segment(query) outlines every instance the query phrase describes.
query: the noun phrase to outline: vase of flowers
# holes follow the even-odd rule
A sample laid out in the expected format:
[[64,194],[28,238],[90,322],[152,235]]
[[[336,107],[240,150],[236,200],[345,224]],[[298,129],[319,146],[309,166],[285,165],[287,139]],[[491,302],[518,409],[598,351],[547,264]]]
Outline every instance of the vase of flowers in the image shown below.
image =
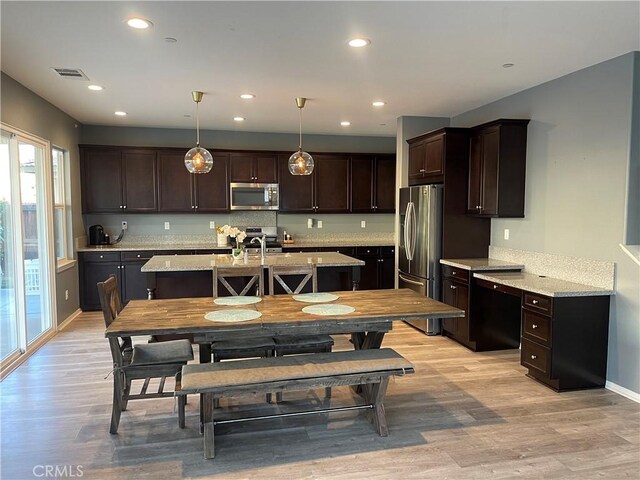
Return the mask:
[[234,259],[240,258],[244,252],[244,247],[243,242],[246,237],[246,232],[241,230],[236,227],[232,227],[228,225],[225,225],[221,227],[217,227],[218,245],[220,245],[221,236],[224,237],[224,243],[223,245],[227,246],[227,240],[230,236],[232,239],[232,243],[236,243],[235,244],[232,249],[232,255]]

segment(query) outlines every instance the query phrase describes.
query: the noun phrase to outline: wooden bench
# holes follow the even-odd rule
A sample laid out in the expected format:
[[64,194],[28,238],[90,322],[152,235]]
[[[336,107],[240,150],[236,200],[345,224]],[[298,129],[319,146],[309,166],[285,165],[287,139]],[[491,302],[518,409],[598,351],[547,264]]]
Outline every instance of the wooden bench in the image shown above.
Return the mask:
[[[415,372],[413,365],[393,349],[368,349],[360,350],[292,356],[275,357],[216,363],[192,364],[183,366],[181,388],[175,395],[203,394],[204,448],[204,458],[214,458],[214,425],[269,418],[356,409],[372,409],[374,425],[380,436],[388,435],[383,403],[389,379],[393,375],[403,375]],[[341,385],[363,385],[363,395],[367,404],[353,406],[316,409],[310,411],[213,421],[213,401],[220,398],[292,390],[307,390]]]

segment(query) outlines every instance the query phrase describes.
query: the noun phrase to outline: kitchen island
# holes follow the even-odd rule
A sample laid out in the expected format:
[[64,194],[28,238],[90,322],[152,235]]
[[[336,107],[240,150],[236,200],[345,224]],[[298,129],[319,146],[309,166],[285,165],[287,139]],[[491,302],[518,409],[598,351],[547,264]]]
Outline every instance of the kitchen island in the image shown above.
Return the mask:
[[154,256],[142,266],[141,272],[147,274],[147,282],[148,298],[168,298],[170,293],[172,298],[203,296],[211,296],[212,288],[212,272],[214,267],[248,267],[263,266],[265,270],[270,266],[297,266],[313,264],[319,269],[319,291],[338,290],[332,286],[339,284],[344,284],[350,276],[352,290],[358,290],[360,278],[360,267],[364,265],[364,261],[335,252],[309,252],[307,253],[278,253],[268,254],[263,258],[259,255],[249,255],[245,258],[235,259],[229,254],[197,255],[182,256],[160,255]]

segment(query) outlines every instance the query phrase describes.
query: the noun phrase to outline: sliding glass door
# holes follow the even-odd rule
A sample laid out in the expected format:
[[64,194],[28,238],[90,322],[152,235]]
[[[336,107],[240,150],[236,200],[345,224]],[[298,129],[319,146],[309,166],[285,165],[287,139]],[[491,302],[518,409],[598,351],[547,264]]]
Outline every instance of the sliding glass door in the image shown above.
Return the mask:
[[30,349],[54,324],[52,287],[53,289],[53,245],[52,222],[52,205],[51,172],[49,146],[47,142],[3,126],[0,132],[0,359],[3,367]]

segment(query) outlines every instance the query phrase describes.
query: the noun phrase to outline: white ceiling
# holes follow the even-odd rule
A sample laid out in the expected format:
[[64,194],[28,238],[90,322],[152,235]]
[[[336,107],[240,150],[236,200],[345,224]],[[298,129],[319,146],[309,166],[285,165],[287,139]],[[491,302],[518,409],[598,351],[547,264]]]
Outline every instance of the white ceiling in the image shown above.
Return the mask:
[[[201,109],[201,128],[271,132],[296,132],[299,125],[294,96],[310,98],[304,110],[304,131],[310,133],[394,136],[398,115],[444,116],[449,117],[560,76],[640,48],[640,2],[158,2],[1,2],[1,70],[84,124],[192,128],[195,122],[195,107],[190,92],[197,89],[206,92]],[[87,82],[59,78],[49,67],[81,68],[92,82],[105,86],[104,92],[89,92]],[[134,15],[150,19],[155,27],[144,31],[130,29],[124,21]],[[372,45],[361,50],[348,47],[345,42],[356,35],[371,38]],[[238,97],[243,92],[255,93],[258,98],[246,102]],[[388,102],[382,109],[370,106],[375,98]],[[248,118],[242,125],[231,120],[237,115]],[[116,109],[128,112],[128,117],[114,117]],[[353,125],[347,129],[338,123],[349,119]],[[175,37],[178,43],[166,43],[164,37]],[[516,65],[508,70],[502,67],[507,61]]]

